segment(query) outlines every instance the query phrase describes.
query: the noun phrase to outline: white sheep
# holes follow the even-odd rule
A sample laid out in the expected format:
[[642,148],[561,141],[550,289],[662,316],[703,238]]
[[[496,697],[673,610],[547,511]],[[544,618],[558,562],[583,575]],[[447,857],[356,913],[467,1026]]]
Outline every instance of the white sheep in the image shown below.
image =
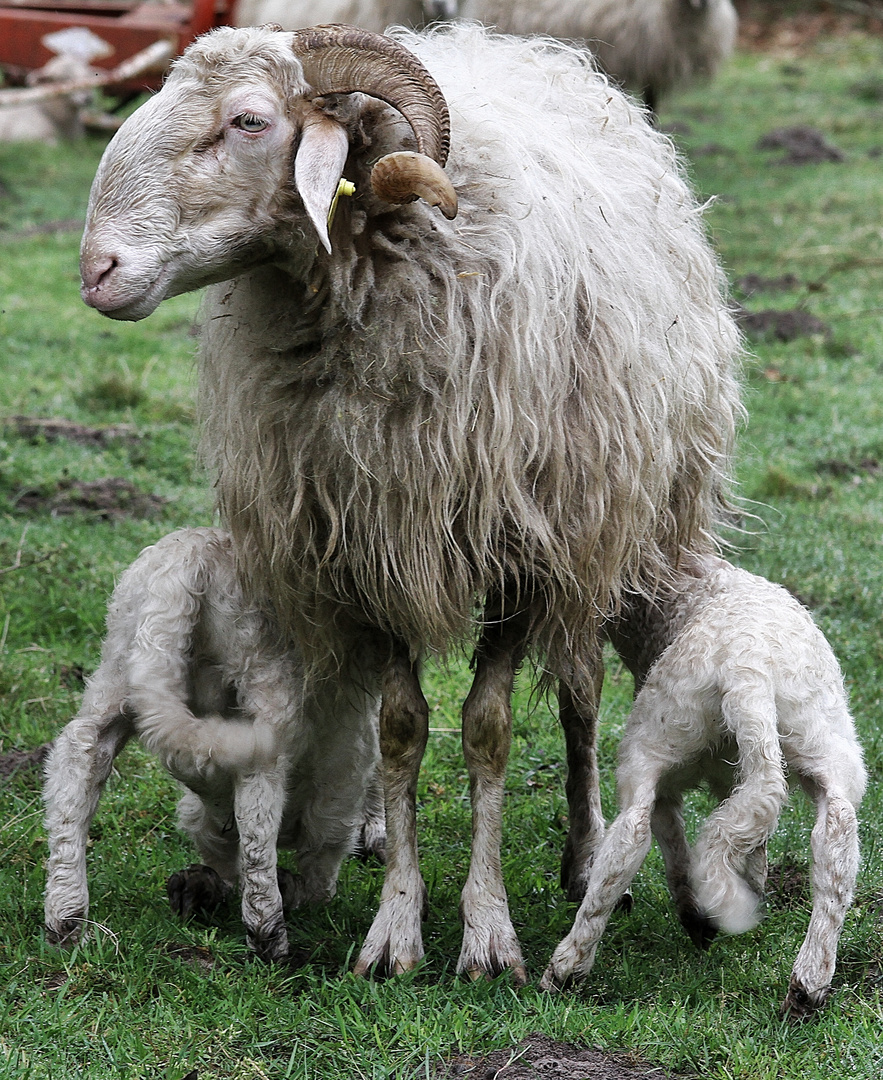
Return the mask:
[[581,40],[589,45],[604,71],[631,92],[641,96],[654,113],[661,97],[673,88],[681,88],[697,78],[710,78],[733,52],[739,20],[731,0],[458,0],[458,15],[463,18],[474,18],[503,32],[517,34],[547,34],[564,39]]
[[[429,717],[419,680],[419,657],[478,641],[474,684],[463,708],[463,739],[473,801],[473,854],[461,905],[465,927],[458,969],[476,975],[506,970],[526,978],[500,868],[501,811],[511,726],[510,693],[515,668],[528,655],[562,680],[562,717],[575,765],[567,874],[579,881],[604,830],[597,796],[592,733],[599,622],[623,589],[654,589],[686,551],[708,551],[726,500],[728,458],[740,407],[735,367],[741,343],[723,293],[723,278],[670,141],[647,125],[643,111],[596,72],[589,54],[547,39],[520,40],[458,23],[434,31],[381,37],[341,26],[288,33],[267,28],[220,29],[197,40],[175,64],[162,90],[127,120],[106,151],[93,185],[81,255],[84,301],[111,318],[143,319],[167,297],[214,281],[203,312],[200,396],[204,454],[217,478],[219,508],[241,551],[251,594],[270,600],[283,628],[294,636],[310,669],[327,672],[368,643],[382,660],[358,673],[364,687],[383,690],[380,728],[387,824],[387,869],[380,908],[355,969],[411,970],[423,956],[421,920],[425,891],[417,860],[415,791]],[[342,174],[356,186],[330,214]]]
[[[116,756],[131,737],[138,737],[186,788],[179,805],[179,822],[195,843],[203,863],[171,876],[168,887],[172,907],[181,915],[216,906],[238,880],[249,945],[265,960],[278,960],[289,954],[283,909],[333,897],[340,863],[354,845],[377,755],[376,698],[347,686],[345,693],[326,687],[320,699],[305,688],[303,664],[295,650],[283,647],[271,621],[243,599],[230,537],[219,529],[201,528],[177,531],[144,550],[121,577],[110,604],[100,667],[89,681],[79,713],[58,735],[46,765],[45,799],[49,854],[44,916],[50,941],[67,946],[79,941],[88,922],[86,847],[90,823]],[[276,866],[276,845],[297,852],[297,876]],[[376,816],[369,815],[369,847],[383,843]]]
[[[640,600],[625,618],[627,637],[634,642],[637,625],[645,636],[647,652],[662,652],[640,686],[646,659],[632,657],[640,687],[620,746],[617,782],[620,811],[597,852],[588,887],[571,932],[557,948],[542,980],[547,989],[562,987],[571,976],[588,974],[610,913],[640,867],[655,835],[664,859],[667,879],[681,921],[696,944],[705,947],[718,928],[734,934],[754,927],[767,872],[766,847],[788,793],[786,774],[798,779],[817,808],[811,842],[813,905],[809,928],[794,965],[782,1012],[797,1020],[823,1005],[830,992],[839,938],[852,897],[860,857],[856,811],[865,789],[866,775],[839,667],[828,643],[806,609],[783,588],[713,557],[696,560],[680,594],[656,606]],[[691,853],[684,833],[682,794],[705,780],[721,802],[704,823]]]

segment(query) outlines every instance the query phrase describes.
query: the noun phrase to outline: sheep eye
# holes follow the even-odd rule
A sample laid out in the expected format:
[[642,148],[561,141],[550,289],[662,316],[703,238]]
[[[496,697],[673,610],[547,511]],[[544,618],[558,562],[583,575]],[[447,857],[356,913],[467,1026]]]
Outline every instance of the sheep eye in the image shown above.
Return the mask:
[[269,121],[251,113],[244,113],[239,115],[232,120],[232,126],[236,127],[248,133],[257,133],[267,128]]

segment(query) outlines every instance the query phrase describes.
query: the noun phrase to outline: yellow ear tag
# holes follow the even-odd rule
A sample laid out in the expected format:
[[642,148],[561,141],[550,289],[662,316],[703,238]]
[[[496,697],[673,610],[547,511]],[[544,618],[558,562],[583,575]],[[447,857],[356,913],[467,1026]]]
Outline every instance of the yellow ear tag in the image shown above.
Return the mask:
[[330,230],[336,211],[340,196],[350,196],[354,195],[356,189],[355,184],[343,178],[341,178],[334,196],[331,203],[327,218],[327,225]]

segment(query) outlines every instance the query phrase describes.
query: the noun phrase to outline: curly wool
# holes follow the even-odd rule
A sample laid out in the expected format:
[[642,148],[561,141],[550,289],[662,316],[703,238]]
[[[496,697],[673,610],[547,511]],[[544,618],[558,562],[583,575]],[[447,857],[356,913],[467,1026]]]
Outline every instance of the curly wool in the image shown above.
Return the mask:
[[[354,626],[374,626],[420,649],[442,652],[471,635],[475,600],[517,581],[534,611],[536,651],[558,664],[616,604],[620,589],[651,589],[669,577],[683,550],[708,551],[725,505],[728,460],[741,407],[735,370],[741,342],[726,303],[723,278],[670,141],[647,125],[641,111],[594,70],[586,53],[549,40],[518,41],[468,24],[419,34],[398,30],[393,35],[419,56],[439,81],[452,111],[452,147],[447,169],[460,198],[460,215],[449,223],[420,202],[391,210],[369,193],[368,162],[411,141],[405,122],[377,102],[364,103],[354,123],[347,173],[361,194],[340,206],[332,232],[333,254],[306,257],[301,275],[266,266],[209,290],[204,311],[201,386],[204,454],[216,475],[220,509],[242,548],[255,556],[247,568],[256,591],[272,597],[283,622],[311,626],[300,644],[311,660],[341,653]],[[296,242],[303,223],[279,221]]]

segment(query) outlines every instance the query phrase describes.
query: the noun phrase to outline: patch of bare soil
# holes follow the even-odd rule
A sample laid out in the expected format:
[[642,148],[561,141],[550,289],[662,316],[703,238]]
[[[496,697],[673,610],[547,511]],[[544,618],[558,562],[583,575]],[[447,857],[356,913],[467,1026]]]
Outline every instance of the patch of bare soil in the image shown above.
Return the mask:
[[479,1058],[459,1056],[444,1064],[436,1074],[437,1080],[527,1080],[646,1080],[669,1080],[670,1074],[646,1064],[637,1063],[623,1056],[613,1055],[594,1049],[554,1040],[545,1035],[537,1033],[528,1036],[518,1047],[495,1052]]
[[809,896],[809,875],[806,867],[792,862],[785,862],[769,866],[764,893],[767,906],[776,909],[786,909],[802,902]]
[[161,947],[165,954],[178,960],[205,973],[210,972],[215,966],[216,960],[211,950],[205,947],[167,944]]
[[801,309],[767,309],[757,312],[750,312],[742,309],[737,312],[737,319],[747,335],[753,338],[789,342],[801,337],[819,334],[828,337],[831,333],[830,326],[814,315]]
[[878,476],[881,471],[881,463],[876,457],[865,457],[856,462],[839,459],[825,459],[817,462],[815,467],[818,472],[827,473],[839,478],[851,477],[855,478],[863,474],[870,476]]
[[105,520],[128,518],[148,518],[160,512],[168,500],[160,496],[139,491],[131,482],[123,478],[113,477],[90,482],[66,480],[59,482],[55,491],[49,494],[32,490],[23,492],[15,502],[15,509],[34,512],[47,512],[54,516],[63,516],[79,513],[86,513]]
[[760,138],[756,147],[761,150],[785,150],[785,156],[774,163],[789,165],[800,165],[824,162],[841,162],[845,160],[845,156],[840,150],[827,140],[823,133],[809,125],[795,125],[777,128]]
[[0,756],[0,778],[6,778],[23,769],[32,769],[40,767],[48,754],[51,744],[46,743],[30,750],[11,750]]
[[98,428],[89,427],[63,418],[38,418],[15,415],[7,418],[4,424],[13,428],[18,435],[24,438],[36,441],[43,440],[54,442],[62,439],[83,445],[104,446],[113,441],[135,442],[139,438],[131,425],[122,424]]
[[734,283],[734,288],[747,298],[757,292],[771,292],[792,291],[802,286],[800,281],[793,273],[787,273],[778,277],[767,277],[754,273],[749,273],[737,279]]
[[867,10],[849,12],[835,3],[805,5],[815,9],[782,14],[778,0],[735,0],[740,17],[739,36],[739,48],[768,53],[786,58],[800,56],[811,50],[820,38],[846,35],[860,31],[875,33],[883,32],[883,11],[875,19],[871,1],[867,5]]

